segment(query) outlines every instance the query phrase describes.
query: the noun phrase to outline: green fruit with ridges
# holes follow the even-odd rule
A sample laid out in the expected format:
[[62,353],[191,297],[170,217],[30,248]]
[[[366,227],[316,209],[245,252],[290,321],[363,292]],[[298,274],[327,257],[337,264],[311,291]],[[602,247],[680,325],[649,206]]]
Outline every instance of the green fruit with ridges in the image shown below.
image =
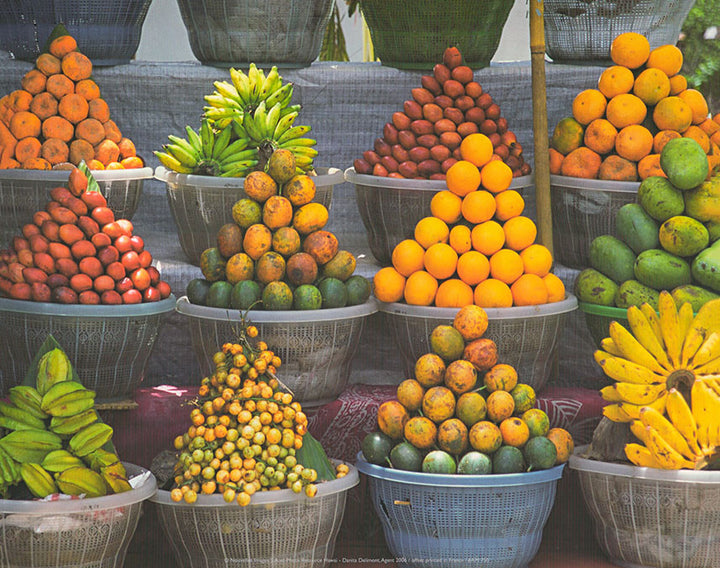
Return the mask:
[[297,310],[314,310],[322,308],[322,296],[320,290],[315,286],[311,284],[304,284],[297,287],[293,293],[293,308]]
[[503,445],[492,455],[493,465],[493,473],[497,474],[520,473],[526,471],[526,463],[522,451],[514,446],[509,446]]
[[552,441],[545,437],[541,436],[529,439],[523,449],[524,457],[527,465],[530,470],[543,470],[554,466],[557,458],[557,449]]
[[345,307],[347,305],[348,293],[344,283],[340,280],[336,278],[324,278],[319,282],[318,287],[322,297],[322,308],[325,309]]
[[393,447],[390,453],[389,458],[393,468],[409,471],[420,471],[422,466],[423,457],[419,450],[409,442],[403,441]]
[[450,454],[442,450],[432,450],[424,457],[421,468],[424,473],[447,474],[455,474],[457,469],[456,462]]
[[203,278],[195,278],[189,282],[186,288],[186,294],[189,302],[198,305],[206,305],[207,297],[212,282]]
[[386,466],[391,451],[394,443],[392,439],[381,431],[375,431],[367,434],[363,439],[361,443],[361,448],[363,456],[368,463],[379,465]]
[[256,281],[250,280],[245,280],[236,283],[233,287],[230,300],[230,307],[234,309],[247,310],[258,306],[262,299],[262,291],[260,286]]
[[477,451],[470,451],[463,455],[457,466],[457,474],[476,475],[488,474],[492,473],[492,460],[488,455]]

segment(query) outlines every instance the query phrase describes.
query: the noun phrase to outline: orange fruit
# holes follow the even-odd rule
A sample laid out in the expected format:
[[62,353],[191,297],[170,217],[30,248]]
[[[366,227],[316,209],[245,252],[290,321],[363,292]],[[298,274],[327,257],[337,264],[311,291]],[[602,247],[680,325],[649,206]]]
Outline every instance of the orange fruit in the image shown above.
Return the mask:
[[596,119],[604,116],[607,100],[601,91],[597,89],[585,89],[576,95],[572,104],[572,115],[581,125],[586,125]]
[[695,89],[687,89],[676,95],[691,107],[692,115],[692,124],[699,124],[706,120],[708,116],[709,110],[708,104],[703,94],[699,91]]
[[406,281],[403,296],[407,304],[413,305],[428,306],[433,304],[438,286],[437,280],[427,272],[422,269],[411,274]]
[[436,193],[431,199],[430,208],[432,215],[450,224],[454,223],[460,219],[461,215],[461,209],[462,199],[456,194],[448,190],[443,190]]
[[457,396],[458,396],[473,389],[477,382],[477,372],[472,363],[463,359],[458,359],[448,364],[444,379],[444,385],[448,388]]
[[547,290],[549,303],[561,301],[565,299],[565,287],[563,282],[558,276],[552,273],[548,273],[543,279]]
[[274,281],[282,280],[285,274],[286,264],[284,257],[275,251],[268,251],[261,256],[257,261],[255,267],[255,274],[256,278],[260,283],[265,284]]
[[407,441],[418,449],[430,449],[435,445],[437,438],[437,427],[435,423],[429,419],[423,416],[416,416],[409,419],[406,423],[404,429],[404,436]]
[[478,190],[467,194],[463,199],[461,207],[463,218],[470,223],[475,224],[482,223],[491,219],[495,213],[496,206],[494,196],[490,192],[482,190]]
[[544,436],[549,432],[549,418],[546,412],[538,408],[533,408],[525,411],[521,416],[522,420],[527,424],[529,431],[531,437]]
[[299,233],[292,227],[281,227],[273,232],[271,249],[287,257],[291,256],[301,250],[301,241]]
[[453,416],[455,410],[456,400],[455,396],[451,390],[444,386],[436,386],[428,389],[423,397],[421,408],[423,415],[437,424]]
[[620,181],[637,181],[638,177],[638,172],[637,163],[624,158],[616,154],[610,154],[603,161],[598,172],[597,179]]
[[653,139],[653,146],[652,153],[660,154],[662,150],[666,143],[675,138],[681,137],[681,135],[678,131],[666,129],[660,131],[656,133]]
[[264,172],[260,171],[255,171],[248,174],[244,181],[243,190],[248,197],[260,203],[266,201],[269,197],[278,193],[278,186],[271,176]]
[[502,421],[499,426],[502,436],[504,444],[516,447],[521,447],[527,442],[530,437],[530,432],[527,424],[520,417],[510,417]]
[[556,427],[550,429],[546,435],[546,436],[555,446],[557,450],[557,456],[556,465],[567,462],[574,450],[574,442],[572,437],[568,431],[562,428]]
[[450,325],[441,324],[436,326],[432,331],[430,335],[430,346],[433,352],[437,354],[446,361],[452,361],[461,358],[465,347],[465,343],[460,332]]
[[629,93],[632,90],[635,78],[633,72],[625,66],[614,65],[607,68],[602,72],[598,81],[598,89],[608,100],[619,94]]
[[682,135],[684,137],[693,139],[701,146],[703,150],[706,154],[710,152],[710,144],[711,146],[710,138],[700,127],[694,124],[684,131]]
[[540,244],[532,244],[520,252],[523,263],[525,273],[535,274],[542,277],[548,274],[552,266],[553,258],[548,248]]
[[388,303],[399,302],[403,297],[406,280],[407,279],[393,267],[383,267],[373,276],[373,291],[375,296],[379,301]]
[[523,274],[511,285],[511,289],[514,305],[521,306],[545,304],[548,300],[548,292],[544,281],[540,276],[533,274]]
[[591,122],[586,128],[584,138],[584,145],[599,154],[606,154],[612,151],[615,146],[615,139],[618,132],[614,125],[609,121],[603,118],[599,118]]
[[468,435],[470,445],[477,451],[487,454],[493,454],[502,444],[502,435],[498,426],[487,420],[483,420],[471,426]]
[[457,275],[463,282],[471,286],[474,286],[488,277],[489,273],[489,262],[486,256],[479,252],[474,250],[470,250],[459,257],[457,261]]
[[472,245],[473,249],[487,256],[490,256],[500,250],[505,243],[505,234],[501,225],[495,221],[490,220],[476,225],[471,232]]
[[482,167],[481,174],[481,183],[484,188],[493,193],[498,193],[508,189],[513,179],[513,172],[511,168],[501,160],[493,160]]
[[282,195],[288,199],[295,206],[301,206],[311,202],[315,196],[316,192],[316,187],[314,182],[310,176],[302,174],[293,177],[282,186]]
[[254,276],[254,261],[245,253],[238,253],[234,255],[226,262],[225,273],[227,281],[233,284],[245,280],[252,280]]
[[329,217],[329,213],[327,209],[322,203],[316,202],[310,202],[296,209],[294,213],[292,223],[294,228],[302,235],[307,235],[315,231],[323,228],[327,222]]
[[649,68],[654,68],[662,70],[669,78],[680,72],[683,62],[683,55],[681,50],[675,45],[667,44],[652,49],[649,54],[646,65]]
[[391,400],[382,403],[378,408],[377,419],[379,429],[385,434],[391,438],[396,440],[403,437],[405,424],[409,419],[409,415],[407,409],[399,402],[395,400]]
[[689,104],[679,96],[669,96],[659,101],[653,111],[653,120],[658,129],[663,130],[675,130],[679,132],[683,132],[692,124],[693,118],[693,111]]
[[473,289],[467,284],[456,278],[452,278],[441,282],[436,293],[435,304],[438,307],[461,307],[473,303]]
[[265,253],[272,249],[272,233],[268,227],[263,224],[259,223],[247,228],[243,238],[243,249],[253,260],[257,260]]
[[437,429],[437,445],[444,451],[452,455],[459,455],[465,452],[468,447],[468,428],[459,418],[451,418],[442,422]]
[[637,96],[648,106],[653,106],[660,100],[670,94],[670,81],[668,77],[662,70],[655,68],[647,68],[640,73],[635,80],[633,88],[633,93]]
[[499,390],[503,390],[509,392],[517,385],[518,377],[516,369],[511,365],[502,363],[498,363],[486,372],[483,379],[483,383],[489,392],[494,392]]
[[488,396],[486,401],[487,405],[487,415],[488,419],[497,424],[510,417],[513,413],[515,409],[515,402],[512,396],[508,391],[498,390],[493,392]]
[[561,166],[561,174],[566,176],[592,179],[596,178],[602,161],[602,159],[598,153],[586,147],[579,147],[568,154],[564,159]]
[[682,74],[677,74],[669,78],[670,84],[670,95],[677,95],[686,89],[688,85],[687,80]]
[[647,61],[650,54],[650,45],[648,40],[644,35],[634,32],[628,32],[617,35],[613,40],[610,49],[610,55],[612,60],[615,64],[634,69],[641,67]]
[[633,94],[628,93],[618,95],[614,97],[608,102],[606,110],[606,117],[616,128],[621,129],[631,124],[641,124],[647,115],[647,106],[640,98]]
[[272,195],[264,202],[262,212],[262,219],[264,224],[269,228],[273,230],[283,227],[289,226],[293,218],[293,206],[289,199],[278,195]]
[[660,153],[651,153],[640,160],[637,164],[637,173],[640,180],[644,180],[648,177],[656,176],[667,177],[660,165]]
[[470,427],[480,421],[485,419],[487,410],[485,399],[479,392],[468,392],[461,395],[457,400],[455,414],[466,426]]
[[451,277],[455,272],[457,266],[458,256],[454,249],[448,243],[435,243],[426,250],[424,256],[424,266],[426,271],[434,277],[441,280]]
[[473,299],[476,305],[486,308],[490,308],[511,307],[513,303],[513,297],[509,286],[505,283],[497,279],[489,278],[480,283],[475,287]]
[[446,369],[446,365],[443,359],[438,355],[434,353],[427,353],[417,358],[414,368],[414,374],[415,378],[421,386],[427,388],[440,385],[443,382]]
[[472,163],[466,160],[459,160],[450,167],[446,173],[446,183],[449,190],[459,196],[462,197],[473,191],[477,190],[481,182],[481,177],[480,170]]
[[651,152],[653,148],[653,136],[651,132],[643,126],[636,124],[623,127],[618,133],[615,143],[615,148],[618,155],[625,159],[637,162]]
[[518,414],[535,407],[536,395],[534,390],[529,384],[519,383],[512,389],[511,394],[513,398],[515,406],[515,410]]
[[431,216],[422,218],[416,225],[414,231],[414,238],[424,249],[428,249],[432,245],[436,243],[446,243],[449,236],[449,226],[443,221],[435,217]]
[[415,379],[404,379],[398,386],[396,392],[397,399],[409,412],[413,412],[417,410],[421,407],[423,397],[426,389]]
[[467,343],[463,352],[463,359],[470,361],[480,373],[488,370],[497,363],[497,344],[491,339],[486,337],[482,337]]
[[525,203],[521,194],[514,190],[509,189],[495,194],[496,209],[495,214],[495,219],[502,222],[506,221],[511,218],[519,215],[523,212]]
[[489,162],[494,152],[492,141],[486,135],[479,133],[474,133],[467,136],[461,141],[460,148],[460,152],[462,159],[470,162],[479,168]]
[[424,268],[423,258],[426,250],[416,241],[412,239],[406,239],[401,241],[395,246],[391,255],[391,262],[393,267],[402,275],[406,277],[419,270]]
[[548,152],[549,154],[549,173],[555,175],[559,175],[561,171],[561,167],[564,156],[559,152],[553,148],[549,148]]
[[533,220],[525,216],[518,216],[510,219],[503,224],[503,229],[505,236],[505,246],[516,251],[520,251],[528,247],[534,242],[537,235],[537,228]]
[[584,128],[574,117],[565,117],[558,122],[553,132],[551,140],[551,147],[559,152],[563,155],[566,155],[576,148],[580,147],[583,141],[584,132]]
[[472,341],[481,337],[487,329],[488,325],[488,316],[484,309],[476,305],[468,305],[460,309],[455,315],[453,321],[453,327],[459,331],[465,341]]
[[472,249],[471,229],[465,225],[454,225],[450,231],[448,241],[451,247],[460,255]]

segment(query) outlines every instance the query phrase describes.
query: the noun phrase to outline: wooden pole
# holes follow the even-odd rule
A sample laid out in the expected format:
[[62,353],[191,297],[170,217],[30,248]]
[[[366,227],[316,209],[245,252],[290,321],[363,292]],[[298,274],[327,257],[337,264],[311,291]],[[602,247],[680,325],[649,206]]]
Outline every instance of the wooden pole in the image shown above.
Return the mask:
[[553,252],[552,219],[550,191],[546,89],[545,64],[544,9],[544,0],[529,0],[530,40],[532,83],[534,150],[534,169],[539,242]]

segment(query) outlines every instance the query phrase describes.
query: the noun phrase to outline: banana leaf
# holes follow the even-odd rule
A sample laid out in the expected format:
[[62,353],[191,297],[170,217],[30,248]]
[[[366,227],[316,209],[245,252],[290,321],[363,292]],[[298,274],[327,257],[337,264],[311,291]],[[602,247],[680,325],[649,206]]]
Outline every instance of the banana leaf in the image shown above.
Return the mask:
[[302,439],[303,443],[300,449],[296,453],[296,457],[299,463],[308,468],[315,469],[318,475],[317,481],[327,481],[336,479],[335,470],[325,451],[319,441],[312,436],[309,432],[305,432]]
[[58,23],[53,29],[50,35],[46,41],[40,53],[49,53],[49,49],[50,45],[56,38],[61,37],[66,35],[70,35],[66,27],[62,23]]
[[84,160],[81,160],[78,167],[85,175],[88,181],[86,192],[101,192],[100,187],[97,181],[94,177],[91,171]]

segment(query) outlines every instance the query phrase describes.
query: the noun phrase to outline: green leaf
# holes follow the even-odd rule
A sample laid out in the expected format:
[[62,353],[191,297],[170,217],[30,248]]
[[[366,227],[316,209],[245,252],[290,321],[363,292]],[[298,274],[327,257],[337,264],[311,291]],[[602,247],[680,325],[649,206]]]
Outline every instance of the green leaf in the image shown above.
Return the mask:
[[349,61],[345,39],[341,24],[341,17],[336,3],[333,8],[332,16],[327,24],[319,57],[320,61]]
[[[37,381],[38,364],[43,355],[50,351],[57,348],[64,352],[65,352],[61,345],[57,341],[52,334],[49,334],[36,353],[29,367],[21,384],[27,386],[36,387]],[[72,367],[73,380],[80,382],[76,371],[74,367]]]
[[318,476],[317,481],[327,481],[336,479],[335,470],[325,451],[320,443],[307,431],[303,436],[302,440],[303,442],[301,447],[296,453],[296,457],[299,463],[307,468],[316,469]]
[[92,174],[85,161],[83,159],[77,167],[86,175],[88,182],[86,192],[101,192],[99,185],[97,181]]

